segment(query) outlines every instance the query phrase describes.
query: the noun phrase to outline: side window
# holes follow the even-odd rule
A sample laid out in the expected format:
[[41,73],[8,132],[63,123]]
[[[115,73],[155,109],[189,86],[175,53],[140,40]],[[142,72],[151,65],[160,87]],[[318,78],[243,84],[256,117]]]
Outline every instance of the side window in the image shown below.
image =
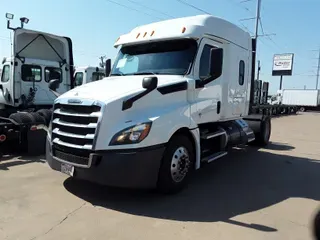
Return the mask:
[[105,74],[100,72],[93,72],[92,77],[92,81],[95,81],[103,79],[105,76]]
[[244,84],[245,74],[245,63],[242,59],[239,63],[239,85],[243,85]]
[[48,82],[54,79],[59,79],[61,84],[62,80],[62,72],[60,68],[50,67],[46,67],[45,70],[45,81]]
[[83,73],[81,72],[77,72],[75,76],[75,86],[79,86],[82,85],[83,81]]
[[31,82],[36,81],[36,82],[40,82],[42,78],[42,71],[40,66],[32,65],[22,65],[21,70],[22,72],[21,77],[23,81]]
[[210,55],[210,51],[213,47],[209,45],[205,45],[203,49],[202,54],[200,58],[200,62],[199,75],[200,79],[203,80],[208,77],[210,76],[209,70],[210,70],[209,62]]
[[[207,79],[208,77],[212,77],[211,78],[210,82],[216,79],[221,76],[222,72],[223,58],[223,49],[212,46],[206,44],[203,48],[202,54],[200,58],[199,77],[202,80]],[[212,63],[210,60],[210,53],[212,52]],[[210,65],[210,61],[212,65],[211,67]],[[213,49],[214,51],[210,51]]]
[[5,65],[3,68],[2,73],[1,82],[8,82],[10,79],[10,65]]

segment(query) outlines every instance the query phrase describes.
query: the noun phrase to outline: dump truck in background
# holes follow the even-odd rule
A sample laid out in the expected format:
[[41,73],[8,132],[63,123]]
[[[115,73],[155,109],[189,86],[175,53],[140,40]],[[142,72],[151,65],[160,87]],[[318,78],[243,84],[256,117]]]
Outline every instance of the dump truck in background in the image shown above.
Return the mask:
[[318,110],[320,105],[319,90],[311,89],[284,89],[282,93],[282,103],[289,106],[297,106],[299,110],[299,111],[303,112],[309,110]]

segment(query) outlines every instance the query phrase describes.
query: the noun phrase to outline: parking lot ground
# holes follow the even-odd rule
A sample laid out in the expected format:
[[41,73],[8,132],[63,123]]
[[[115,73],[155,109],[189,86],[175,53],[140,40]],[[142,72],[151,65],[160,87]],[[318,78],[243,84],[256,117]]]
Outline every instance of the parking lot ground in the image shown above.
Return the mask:
[[105,240],[184,239],[220,239],[265,239],[291,239],[311,239],[310,224],[320,199],[320,126],[320,114],[307,113],[302,115],[284,117],[273,120],[271,143],[267,149],[242,148],[236,149],[226,157],[209,165],[195,173],[188,188],[179,194],[170,196],[159,195],[153,192],[112,189],[72,179],[58,172],[51,170],[41,158],[21,157],[5,157],[0,160],[0,239],[16,240],[71,239]]

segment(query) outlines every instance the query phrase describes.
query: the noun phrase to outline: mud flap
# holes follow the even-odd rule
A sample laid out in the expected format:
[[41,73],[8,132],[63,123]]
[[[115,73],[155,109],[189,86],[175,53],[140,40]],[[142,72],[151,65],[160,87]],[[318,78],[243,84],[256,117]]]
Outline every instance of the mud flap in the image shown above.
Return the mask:
[[47,133],[46,131],[42,129],[37,129],[39,130],[29,130],[27,133],[27,150],[29,155],[41,155],[45,154],[46,144],[46,139]]

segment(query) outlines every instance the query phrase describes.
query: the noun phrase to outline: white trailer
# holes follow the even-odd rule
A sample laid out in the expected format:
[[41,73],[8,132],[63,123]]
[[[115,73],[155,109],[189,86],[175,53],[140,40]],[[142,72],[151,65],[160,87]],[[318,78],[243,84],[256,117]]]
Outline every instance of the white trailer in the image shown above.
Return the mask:
[[164,192],[177,192],[187,184],[192,169],[197,169],[228,154],[228,148],[239,145],[253,143],[263,146],[268,144],[271,131],[271,121],[268,115],[251,115],[252,90],[254,68],[255,39],[251,39],[250,35],[237,26],[222,19],[207,15],[196,16],[169,20],[138,27],[119,38],[115,44],[119,51],[111,72],[105,80],[93,82],[76,88],[62,95],[55,100],[52,120],[48,131],[46,149],[46,158],[49,165],[54,170],[61,171],[74,177],[98,183],[120,187],[147,188],[157,188]]
[[298,107],[302,112],[308,110],[317,109],[317,108],[320,104],[320,91],[318,90],[305,89],[301,90],[295,89],[284,89],[282,93],[282,103],[286,105],[293,105],[298,106]]

